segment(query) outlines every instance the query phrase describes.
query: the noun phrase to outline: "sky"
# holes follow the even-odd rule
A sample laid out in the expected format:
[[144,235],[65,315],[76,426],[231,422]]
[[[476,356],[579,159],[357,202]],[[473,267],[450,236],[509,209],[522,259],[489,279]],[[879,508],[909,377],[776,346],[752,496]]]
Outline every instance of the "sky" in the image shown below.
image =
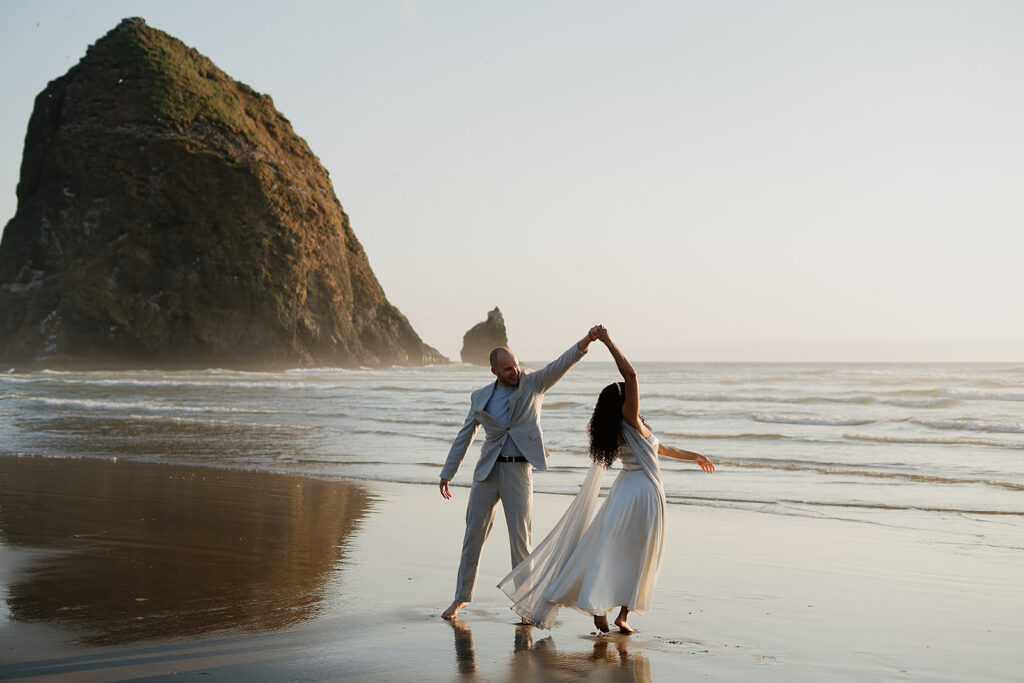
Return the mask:
[[0,2],[0,225],[13,216],[24,135],[35,95],[124,17],[138,16],[201,51],[231,76],[269,95],[322,162],[386,293],[428,344],[457,360],[463,334],[497,305],[504,312],[510,345],[522,359],[552,359],[599,321],[634,361],[1024,361],[1024,2],[981,0],[615,2],[564,0],[507,3],[399,1],[68,1]]

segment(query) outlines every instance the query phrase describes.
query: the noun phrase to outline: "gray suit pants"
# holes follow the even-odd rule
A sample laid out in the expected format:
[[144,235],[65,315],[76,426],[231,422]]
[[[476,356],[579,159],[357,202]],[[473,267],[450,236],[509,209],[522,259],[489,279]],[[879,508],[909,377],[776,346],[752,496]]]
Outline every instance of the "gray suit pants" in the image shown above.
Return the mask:
[[456,600],[466,602],[472,601],[478,570],[479,559],[483,544],[490,532],[494,520],[497,503],[501,500],[509,533],[512,566],[519,564],[531,552],[532,500],[532,466],[527,462],[512,463],[497,461],[487,478],[481,481],[474,480],[467,505],[466,529],[457,581]]

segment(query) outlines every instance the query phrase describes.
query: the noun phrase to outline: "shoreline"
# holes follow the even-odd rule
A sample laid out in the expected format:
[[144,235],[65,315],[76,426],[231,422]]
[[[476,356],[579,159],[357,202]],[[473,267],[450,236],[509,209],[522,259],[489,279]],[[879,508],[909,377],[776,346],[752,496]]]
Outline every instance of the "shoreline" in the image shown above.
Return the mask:
[[[518,628],[505,596],[494,586],[508,571],[508,540],[500,514],[481,558],[477,595],[454,625],[439,619],[454,587],[468,488],[454,488],[455,499],[445,502],[433,486],[357,480],[318,480],[300,476],[125,461],[1,456],[0,466],[0,679],[91,680],[190,673],[264,680],[451,680],[467,676],[478,680],[549,679],[666,680],[697,676],[712,680],[1013,680],[1024,665],[1016,646],[1024,637],[1023,548],[973,546],[899,522],[901,513],[882,513],[853,521],[685,505],[668,506],[666,554],[651,612],[630,619],[639,632],[632,636],[594,636],[592,623],[572,610],[563,610],[553,630]],[[534,542],[539,541],[567,506],[567,496],[537,493],[534,506]]]

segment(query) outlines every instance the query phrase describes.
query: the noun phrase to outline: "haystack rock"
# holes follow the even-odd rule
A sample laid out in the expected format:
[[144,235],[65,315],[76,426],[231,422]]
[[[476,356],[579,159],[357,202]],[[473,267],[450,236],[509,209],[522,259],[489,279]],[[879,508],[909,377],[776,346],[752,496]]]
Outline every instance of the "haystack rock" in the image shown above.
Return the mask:
[[269,98],[230,78],[196,50],[135,18],[123,22],[89,48],[82,60],[38,95],[26,136],[15,217],[7,224],[0,247],[0,362],[28,367],[195,367],[390,366],[448,362],[439,352],[423,343],[404,316],[387,300],[337,198],[325,169]]
[[477,324],[465,333],[461,353],[462,362],[466,363],[490,366],[489,354],[497,346],[507,346],[508,342],[504,320],[500,311],[497,307],[488,313],[486,321]]

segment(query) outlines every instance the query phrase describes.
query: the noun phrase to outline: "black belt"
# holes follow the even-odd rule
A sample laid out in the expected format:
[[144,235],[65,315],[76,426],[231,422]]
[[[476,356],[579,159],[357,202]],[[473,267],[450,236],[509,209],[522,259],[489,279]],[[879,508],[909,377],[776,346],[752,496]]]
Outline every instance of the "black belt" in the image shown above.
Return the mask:
[[507,462],[514,463],[523,462],[527,462],[527,459],[523,456],[513,456],[515,457],[501,456],[499,455],[497,459],[500,462]]

